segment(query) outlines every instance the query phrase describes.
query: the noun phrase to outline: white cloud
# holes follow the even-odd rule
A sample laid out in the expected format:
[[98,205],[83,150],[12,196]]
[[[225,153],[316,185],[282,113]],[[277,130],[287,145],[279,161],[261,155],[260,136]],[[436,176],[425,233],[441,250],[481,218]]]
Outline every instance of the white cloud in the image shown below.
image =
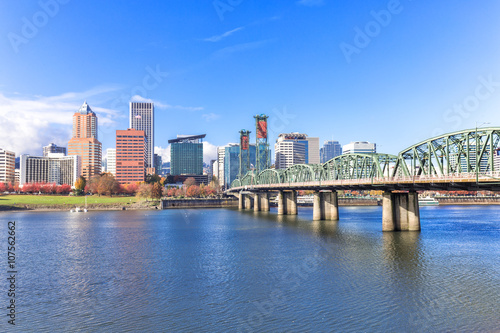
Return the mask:
[[204,39],[204,41],[211,42],[217,42],[227,37],[228,37],[234,33],[243,29],[244,29],[243,27],[239,27],[232,30],[226,32],[220,35],[216,35],[209,38]]
[[226,47],[216,51],[213,53],[212,57],[217,58],[225,57],[234,53],[240,52],[248,50],[257,49],[262,47],[266,44],[272,41],[273,40],[260,40],[262,41],[251,42],[238,44],[231,46]]
[[166,109],[176,109],[190,111],[199,111],[205,109],[202,107],[189,107],[177,105],[172,105],[163,103],[159,101],[155,101],[151,99],[143,98],[144,97],[138,95],[134,95],[131,99],[131,101],[136,102],[143,102],[154,103],[155,108]]
[[[80,107],[86,99],[117,90],[113,87],[98,87],[84,92],[70,92],[55,96],[34,96],[24,97],[17,94],[13,98],[0,93],[0,147],[6,149],[14,151],[17,155],[28,153],[34,155],[41,155],[42,147],[52,142],[65,147],[71,137],[72,125],[72,116]],[[114,124],[114,118],[118,117],[118,113],[114,110],[93,106],[89,100],[90,107],[97,113],[100,126],[108,127]]]
[[170,150],[171,146],[169,144],[168,147],[164,148],[160,146],[155,146],[154,149],[154,153],[159,155],[162,157],[162,161],[163,163],[170,162]]
[[202,117],[205,121],[209,122],[217,119],[221,116],[220,115],[212,113],[208,113],[210,114],[203,114]]
[[135,95],[131,97],[131,102],[140,102],[149,103],[153,103],[155,102],[151,99],[145,98],[139,95]]
[[[217,155],[217,146],[214,145],[204,140],[203,145],[203,161],[208,164],[211,160],[216,159]],[[154,152],[162,157],[162,161],[163,163],[168,162],[170,162],[170,155],[171,145],[169,145],[165,148],[164,148],[160,146],[155,146],[154,151]]]
[[204,141],[203,144],[203,161],[208,164],[211,160],[216,159],[217,155],[217,146],[214,145],[206,141]]
[[296,2],[298,3],[296,4],[307,6],[311,6],[309,7],[316,6],[320,6],[324,5],[324,0],[301,0]]

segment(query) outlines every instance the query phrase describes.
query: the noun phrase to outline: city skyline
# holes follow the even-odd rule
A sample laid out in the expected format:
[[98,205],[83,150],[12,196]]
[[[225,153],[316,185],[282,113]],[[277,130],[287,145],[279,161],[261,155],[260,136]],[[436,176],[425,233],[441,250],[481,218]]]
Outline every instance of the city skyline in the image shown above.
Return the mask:
[[[86,99],[99,117],[99,139],[103,144],[103,150],[114,147],[114,130],[128,128],[129,101],[155,102],[157,128],[155,140],[158,153],[168,161],[167,140],[178,134],[208,133],[204,148],[206,163],[217,156],[215,147],[238,141],[238,131],[242,128],[253,129],[253,115],[263,113],[269,116],[269,141],[271,148],[279,133],[302,132],[324,140],[377,142],[378,151],[392,154],[429,137],[475,126],[487,122],[498,126],[495,112],[500,105],[500,70],[498,64],[500,48],[496,34],[500,24],[495,17],[500,5],[492,0],[481,4],[444,2],[433,4],[416,1],[368,1],[360,4],[325,1],[298,1],[257,7],[246,1],[221,12],[209,2],[194,6],[190,3],[166,4],[129,4],[125,6],[96,2],[80,3],[53,0],[26,4],[4,3],[0,25],[0,53],[4,60],[0,66],[0,127],[0,147],[16,152],[37,155],[42,147],[52,142],[64,147],[71,136],[71,116]],[[92,24],[83,27],[76,23],[83,14]],[[118,24],[121,20],[135,22],[130,27]]]

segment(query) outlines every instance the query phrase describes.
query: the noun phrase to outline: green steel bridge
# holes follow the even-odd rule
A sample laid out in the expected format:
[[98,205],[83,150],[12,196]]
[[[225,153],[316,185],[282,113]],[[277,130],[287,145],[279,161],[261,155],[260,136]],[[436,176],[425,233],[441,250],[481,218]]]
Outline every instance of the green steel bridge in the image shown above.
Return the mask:
[[[404,201],[402,205],[408,210],[408,200],[419,200],[417,195],[413,195],[416,191],[427,190],[467,190],[471,191],[482,190],[500,191],[500,156],[498,156],[500,148],[500,127],[485,128],[465,130],[446,134],[426,140],[409,147],[395,155],[378,153],[374,154],[346,154],[338,156],[322,164],[297,164],[284,169],[266,169],[257,174],[251,171],[241,178],[233,181],[226,193],[239,196],[243,201],[240,207],[245,206],[244,194],[253,193],[260,194],[271,191],[278,191],[283,202],[283,211],[286,211],[286,194],[282,191],[313,190],[317,192],[334,192],[336,197],[336,190],[383,190],[392,206],[398,206],[400,199]],[[400,221],[397,208],[392,207],[390,213],[388,209],[384,218]],[[406,196],[401,199],[398,191],[410,191],[410,199]],[[324,206],[320,193],[319,194],[318,208]],[[297,194],[292,192],[292,213],[297,211],[293,207],[293,196]],[[418,201],[414,209],[418,215]],[[261,209],[259,205],[254,205],[256,210]],[[403,230],[396,225],[394,230]],[[324,213],[319,212],[316,217]]]

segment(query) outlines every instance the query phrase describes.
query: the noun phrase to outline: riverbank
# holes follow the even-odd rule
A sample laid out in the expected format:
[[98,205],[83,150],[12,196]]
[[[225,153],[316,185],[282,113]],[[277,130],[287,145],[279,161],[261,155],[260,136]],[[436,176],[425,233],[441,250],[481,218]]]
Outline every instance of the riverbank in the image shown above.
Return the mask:
[[[79,196],[42,195],[5,195],[0,197],[0,211],[68,211],[77,207],[85,208],[85,197]],[[140,200],[134,197],[123,197],[117,196],[113,197],[101,196],[87,196],[87,209],[92,210],[124,210],[131,209],[135,210],[142,209],[154,209],[158,206],[159,202]]]
[[500,205],[500,197],[436,197],[440,205]]
[[[125,197],[87,196],[87,209],[91,211],[110,210],[145,210],[168,209],[214,208],[234,207],[238,207],[238,200],[234,197],[211,199],[213,198],[183,199],[167,199],[159,201],[151,201],[139,200],[135,197]],[[0,197],[0,211],[69,211],[77,207],[81,208],[85,207],[85,197],[63,196],[51,195],[5,195]],[[500,205],[500,197],[438,197],[439,205]],[[374,206],[381,205],[381,199],[375,198],[339,198],[339,206]],[[312,204],[299,204],[299,206],[312,206]],[[271,206],[276,206],[273,202]]]
[[215,198],[185,199],[167,199],[161,201],[161,208],[164,209],[195,208],[213,208],[238,207],[238,199],[232,197],[227,198]]

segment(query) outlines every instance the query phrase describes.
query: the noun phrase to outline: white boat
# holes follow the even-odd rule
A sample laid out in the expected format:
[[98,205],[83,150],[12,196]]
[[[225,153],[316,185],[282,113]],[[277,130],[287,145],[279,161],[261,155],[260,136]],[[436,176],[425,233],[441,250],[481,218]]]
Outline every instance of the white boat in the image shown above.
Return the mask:
[[75,209],[71,209],[70,212],[84,212],[84,213],[88,212],[87,207],[87,196],[85,196],[85,208],[81,209],[80,207],[76,207]]
[[419,198],[418,202],[419,206],[435,206],[439,205],[439,201],[434,198],[428,197],[424,198]]

